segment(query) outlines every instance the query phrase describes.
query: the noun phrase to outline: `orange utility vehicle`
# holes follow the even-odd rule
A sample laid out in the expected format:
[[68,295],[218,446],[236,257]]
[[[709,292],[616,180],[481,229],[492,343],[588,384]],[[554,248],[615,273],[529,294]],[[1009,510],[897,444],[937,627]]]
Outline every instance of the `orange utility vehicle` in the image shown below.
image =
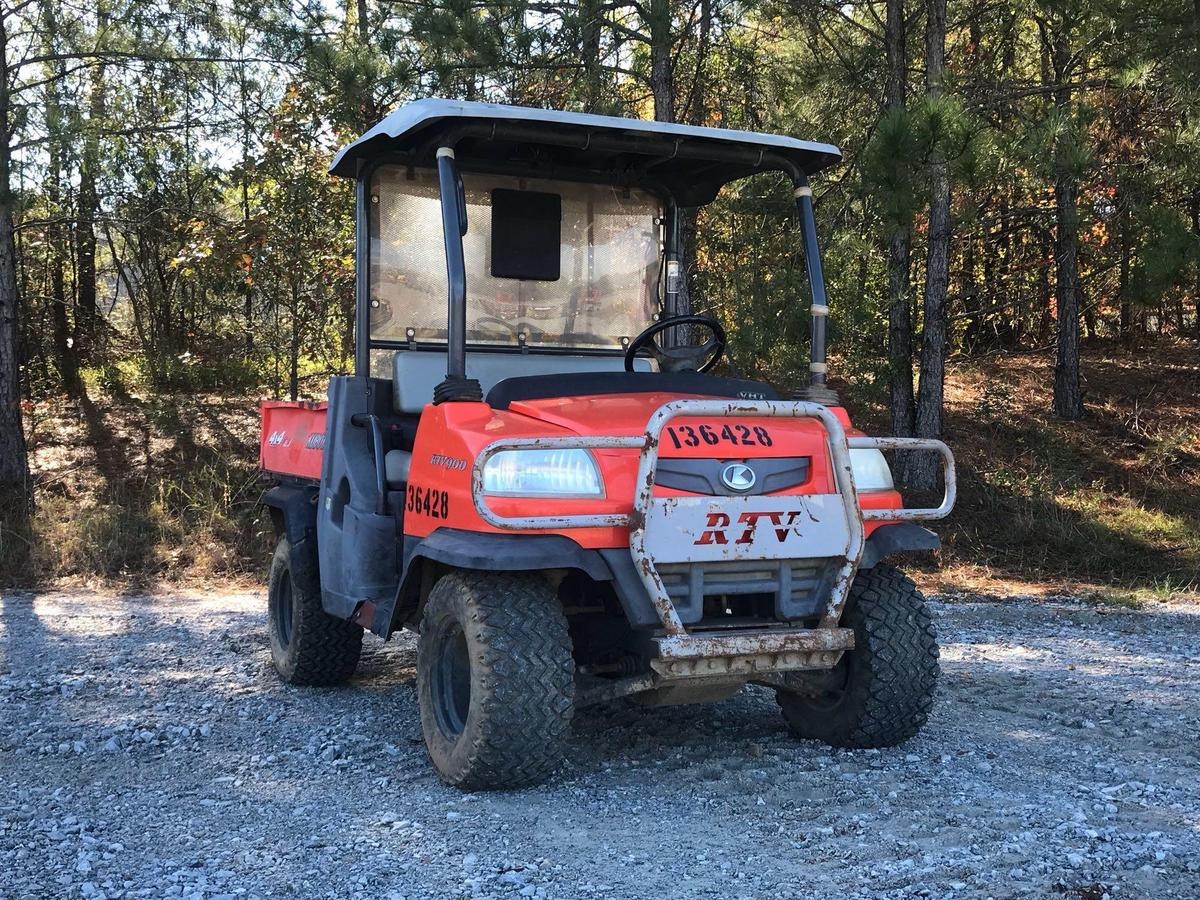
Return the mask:
[[[826,384],[826,302],[808,176],[840,160],[838,148],[788,137],[475,103],[426,100],[404,106],[339,153],[331,172],[357,180],[356,374],[331,379],[327,404],[263,403],[261,461],[278,483],[264,494],[279,536],[269,581],[270,644],[276,668],[292,684],[335,684],[354,674],[365,628],[385,638],[401,627],[419,632],[417,691],[428,754],[442,780],[467,789],[509,786],[540,780],[560,761],[576,707],[630,695],[649,704],[719,699],[752,682],[772,688],[794,733],[838,746],[875,747],[899,744],[920,729],[931,707],[939,654],[925,602],[910,580],[883,560],[900,551],[935,549],[939,539],[913,521],[945,516],[954,504],[954,459],[939,441],[862,437]],[[728,181],[774,171],[791,180],[811,293],[811,383],[794,399],[782,400],[769,384],[712,374],[726,345],[722,326],[709,316],[680,315],[680,209],[708,204]],[[937,509],[904,509],[881,450],[938,451],[944,462],[946,497]]]

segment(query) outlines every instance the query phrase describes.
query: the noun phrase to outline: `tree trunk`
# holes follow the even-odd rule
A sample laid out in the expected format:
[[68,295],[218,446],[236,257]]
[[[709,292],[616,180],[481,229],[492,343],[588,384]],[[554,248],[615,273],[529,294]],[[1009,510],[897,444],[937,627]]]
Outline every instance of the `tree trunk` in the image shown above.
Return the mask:
[[1037,277],[1037,303],[1040,313],[1036,326],[1037,345],[1042,345],[1050,338],[1054,327],[1054,319],[1052,298],[1053,294],[1049,275],[1050,269],[1053,264],[1051,241],[1045,230],[1039,227],[1036,232],[1040,264],[1036,267]]
[[887,263],[889,294],[888,356],[890,368],[890,401],[892,433],[897,436],[910,436],[914,435],[915,419],[912,362],[912,326],[909,291],[909,279],[910,237],[907,229],[897,229],[889,241]]
[[[912,320],[910,290],[911,229],[907,223],[896,223],[889,238],[887,254],[888,306],[888,354],[890,374],[890,403],[892,434],[899,436],[913,436],[915,423],[912,364]],[[907,63],[904,0],[887,0],[885,40],[886,48],[885,111],[904,110],[907,90]],[[898,459],[897,469],[902,468]]]
[[[1200,185],[1196,185],[1193,189],[1191,197],[1191,217],[1193,233],[1200,242]],[[1194,286],[1195,316],[1195,334],[1200,339],[1200,264],[1196,265],[1196,282]],[[1200,24],[1200,0],[1196,0],[1197,12],[1197,20]]]
[[28,500],[30,489],[28,463],[20,401],[20,365],[17,346],[18,306],[15,248],[10,192],[7,186],[9,167],[7,132],[0,153],[0,222],[0,493],[7,494],[14,492]]
[[1121,187],[1118,187],[1117,205],[1119,210],[1120,238],[1119,284],[1118,288],[1119,306],[1119,337],[1128,344],[1133,338],[1133,315],[1130,280],[1132,249],[1131,228],[1128,199]]
[[1055,297],[1057,312],[1057,349],[1053,404],[1054,414],[1066,419],[1079,419],[1084,412],[1079,373],[1080,367],[1080,319],[1076,193],[1077,189],[1073,175],[1060,171],[1055,180],[1056,222],[1055,251],[1056,274]]
[[[370,128],[382,117],[381,112],[377,107],[377,95],[375,91],[369,88],[362,91],[358,100],[358,121],[355,126],[360,133]],[[357,39],[361,47],[365,48],[369,47],[371,38],[369,10],[367,0],[354,0],[355,6],[355,31]],[[471,80],[471,92],[474,87],[474,76]]]
[[[942,428],[945,367],[947,350],[946,329],[946,301],[949,283],[949,263],[952,232],[951,213],[951,185],[943,148],[934,146],[931,156],[930,175],[931,183],[926,278],[923,300],[924,323],[921,346],[920,377],[914,428],[918,437],[940,439]],[[928,96],[935,104],[940,98],[944,64],[946,21],[946,0],[928,0],[926,35],[926,79]],[[907,481],[915,489],[933,491],[940,483],[940,458],[931,452],[913,454],[908,463]]]
[[[1070,167],[1070,161],[1063,159],[1060,148],[1056,148],[1054,161],[1055,181],[1055,297],[1057,321],[1057,346],[1053,401],[1053,412],[1060,417],[1073,420],[1083,416],[1084,411],[1080,377],[1080,286],[1078,266],[1078,240],[1077,179]],[[1070,59],[1070,26],[1064,21],[1052,37],[1051,59],[1054,81],[1054,100],[1061,121],[1069,121],[1072,111],[1072,92],[1068,86]],[[1069,140],[1070,136],[1060,137],[1058,141]]]
[[[240,207],[243,239],[248,242],[251,213],[249,189],[250,169],[250,151],[252,136],[249,106],[249,89],[246,72],[246,64],[243,60],[238,67],[239,101],[241,124],[241,136]],[[241,283],[244,323],[244,356],[251,362],[255,352],[254,289],[252,281],[252,268],[248,267],[243,274]],[[353,334],[352,327],[344,338],[344,342],[352,346]]]
[[[68,216],[63,196],[64,125],[59,96],[59,86],[62,76],[59,63],[52,61],[45,64],[45,115],[47,136],[48,166],[45,183],[50,223],[47,227],[47,239],[49,248],[50,294],[54,342],[57,365],[64,390],[74,396],[79,392],[78,363],[73,346],[72,331],[68,318],[68,302],[65,278],[65,268],[68,252],[68,245],[65,222]],[[44,51],[51,58],[58,51],[56,25],[52,3],[46,3],[44,7],[45,35]]]
[[75,344],[79,357],[90,358],[96,349],[99,315],[96,259],[97,243],[95,232],[95,220],[97,212],[97,195],[93,170],[88,170],[86,156],[81,165],[78,218],[76,223],[75,244],[77,271],[76,311],[74,326]]
[[1080,280],[1078,290],[1078,303],[1081,310],[1084,328],[1083,331],[1084,336],[1089,339],[1095,338],[1098,334],[1096,314],[1094,305],[1087,304],[1082,285],[1082,280]]
[[[671,4],[666,0],[651,0],[648,8],[651,64],[650,83],[654,106],[655,121],[674,123],[676,119],[675,77],[673,52],[674,38],[672,31]],[[677,303],[678,314],[687,315],[693,312],[690,296],[690,285],[694,261],[695,211],[681,209],[681,265],[683,276]],[[690,339],[690,327],[680,327],[667,339],[687,343]]]
[[[99,312],[96,258],[97,246],[95,223],[99,208],[97,181],[100,165],[99,135],[105,114],[105,69],[102,60],[92,66],[92,80],[89,93],[89,112],[80,160],[78,206],[75,234],[75,249],[77,261],[76,292],[76,309],[74,327],[75,349],[79,358],[88,358],[95,352],[100,320]],[[107,4],[102,0],[96,7],[97,35],[102,35],[108,26]]]
[[979,345],[983,327],[983,311],[980,304],[979,289],[975,271],[975,235],[972,233],[965,236],[963,243],[963,256],[960,288],[963,300],[963,305],[966,316],[966,324],[962,344],[962,351],[969,356]]
[[900,109],[905,106],[907,90],[907,63],[906,30],[904,0],[887,0],[885,34],[886,67],[885,82],[885,109]]
[[11,132],[9,64],[7,53],[7,20],[0,16],[0,489],[25,504],[32,497],[20,401],[20,365],[17,342],[19,302],[13,220],[13,194],[11,184]]
[[[66,243],[62,236],[62,225],[50,225],[50,250],[51,290],[50,295],[52,310],[53,336],[57,366],[64,390],[72,396],[77,395],[79,386],[78,369],[72,346],[71,331],[68,321],[64,268],[64,255],[66,251]],[[58,180],[57,167],[51,166],[50,180]]]
[[604,111],[607,107],[600,56],[602,32],[603,8],[602,0],[582,0],[579,7],[580,23],[580,48],[585,82],[584,95],[584,103],[585,111],[595,113]]
[[301,294],[298,284],[293,282],[290,287],[291,301],[290,320],[291,330],[289,352],[289,399],[294,402],[298,399],[298,369],[301,346],[301,329],[300,314]]
[[670,0],[651,0],[649,5],[650,19],[649,23],[651,67],[650,84],[654,106],[654,117],[657,122],[675,122],[674,72],[671,10]]

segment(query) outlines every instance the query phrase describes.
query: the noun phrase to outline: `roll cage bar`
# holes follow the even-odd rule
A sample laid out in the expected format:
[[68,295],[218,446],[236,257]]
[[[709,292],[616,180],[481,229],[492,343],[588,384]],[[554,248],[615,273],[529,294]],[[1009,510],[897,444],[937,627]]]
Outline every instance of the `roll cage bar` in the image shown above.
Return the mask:
[[[338,154],[330,171],[338,175],[356,174],[356,374],[369,375],[371,349],[399,349],[396,341],[375,341],[370,338],[369,227],[369,181],[377,167],[391,161],[411,165],[435,163],[438,174],[448,286],[447,377],[435,393],[435,402],[459,399],[480,399],[479,389],[466,377],[466,276],[462,239],[467,229],[465,199],[459,169],[458,148],[463,145],[465,168],[471,171],[515,171],[547,178],[547,160],[554,176],[594,181],[616,181],[643,187],[665,200],[665,311],[668,316],[679,314],[682,246],[679,194],[698,205],[712,200],[723,184],[760,172],[782,171],[791,181],[811,294],[810,378],[807,399],[827,399],[826,323],[828,308],[807,168],[815,172],[841,157],[836,148],[781,137],[587,115],[443,101],[421,101],[402,108]],[[474,117],[455,118],[451,115],[415,117],[409,111],[418,106],[431,113],[469,109]],[[696,189],[679,188],[680,173],[692,173],[702,181]],[[538,159],[537,153],[547,148],[558,153],[551,159]],[[510,118],[514,112],[531,115],[533,123]],[[389,122],[398,117],[404,120],[389,131]],[[602,172],[597,159],[612,167]],[[560,122],[578,127],[549,127]]]

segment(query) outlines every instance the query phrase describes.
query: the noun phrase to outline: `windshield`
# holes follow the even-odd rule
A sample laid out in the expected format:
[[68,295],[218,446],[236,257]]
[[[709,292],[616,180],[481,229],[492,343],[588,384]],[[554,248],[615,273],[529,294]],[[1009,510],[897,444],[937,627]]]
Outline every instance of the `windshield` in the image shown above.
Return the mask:
[[[467,292],[466,339],[469,344],[515,346],[543,347],[616,350],[650,324],[657,310],[660,249],[656,217],[661,214],[658,200],[644,191],[594,184],[463,173],[469,229],[464,239]],[[370,327],[373,340],[445,342],[447,338],[447,283],[437,171],[390,166],[380,168],[372,178],[370,204]],[[495,276],[493,272],[512,272],[511,260],[492,259],[495,250],[510,246],[513,241],[492,239],[492,198],[503,198],[515,190],[557,195],[562,199],[558,269],[543,266],[539,280]]]

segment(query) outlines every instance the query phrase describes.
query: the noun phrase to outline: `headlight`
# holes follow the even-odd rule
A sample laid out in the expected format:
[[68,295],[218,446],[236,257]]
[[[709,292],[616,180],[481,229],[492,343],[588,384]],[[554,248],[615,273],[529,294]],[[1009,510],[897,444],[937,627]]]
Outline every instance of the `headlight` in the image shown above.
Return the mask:
[[598,467],[591,453],[584,449],[538,450],[502,450],[491,456],[483,467],[483,493],[491,495],[533,497],[538,496],[604,498],[604,489]]
[[894,486],[891,472],[883,453],[877,449],[861,448],[849,450],[851,466],[856,487],[859,491],[892,490]]

